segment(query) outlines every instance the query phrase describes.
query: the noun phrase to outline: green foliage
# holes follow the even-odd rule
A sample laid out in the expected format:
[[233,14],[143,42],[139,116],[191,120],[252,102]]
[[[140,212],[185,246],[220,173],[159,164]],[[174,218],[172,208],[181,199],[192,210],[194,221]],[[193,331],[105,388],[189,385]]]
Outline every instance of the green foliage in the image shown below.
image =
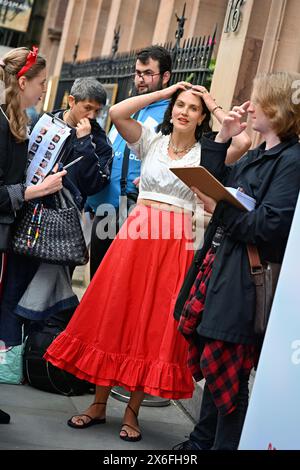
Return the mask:
[[207,89],[208,90],[210,90],[212,79],[216,64],[216,59],[214,58],[212,58],[210,62],[209,68],[210,72],[210,73],[206,78],[204,85]]
[[[204,82],[203,86],[209,90],[210,90],[211,83],[213,74],[215,69],[216,61],[216,59],[212,58],[210,62],[209,69],[210,73],[209,74],[206,78],[205,82]],[[194,73],[192,72],[183,80],[190,83],[192,83],[194,78]]]

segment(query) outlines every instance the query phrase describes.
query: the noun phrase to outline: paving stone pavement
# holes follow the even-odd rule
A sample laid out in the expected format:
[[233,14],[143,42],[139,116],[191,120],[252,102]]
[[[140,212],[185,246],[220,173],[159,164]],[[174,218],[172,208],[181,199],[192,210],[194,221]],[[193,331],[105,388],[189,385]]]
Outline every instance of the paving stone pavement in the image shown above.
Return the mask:
[[92,395],[87,395],[76,397],[66,397],[41,391],[26,385],[14,385],[0,384],[0,408],[11,414],[11,423],[7,425],[0,425],[0,450],[131,450],[169,450],[177,443],[184,440],[193,427],[193,423],[179,405],[173,402],[167,407],[141,407],[139,419],[143,437],[141,441],[134,443],[122,441],[118,436],[126,404],[110,397],[108,402],[107,413],[107,423],[103,425],[97,425],[81,430],[73,429],[67,426],[66,422],[72,415],[82,412],[93,399]]

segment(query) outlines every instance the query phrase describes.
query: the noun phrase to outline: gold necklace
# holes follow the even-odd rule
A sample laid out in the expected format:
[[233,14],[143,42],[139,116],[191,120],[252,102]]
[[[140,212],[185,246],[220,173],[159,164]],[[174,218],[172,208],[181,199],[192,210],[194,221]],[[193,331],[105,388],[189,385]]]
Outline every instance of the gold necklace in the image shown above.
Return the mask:
[[176,156],[180,153],[186,153],[194,147],[196,143],[196,141],[193,142],[193,144],[188,145],[181,148],[175,146],[172,140],[171,136],[170,135],[169,144],[169,148],[171,147],[172,150]]

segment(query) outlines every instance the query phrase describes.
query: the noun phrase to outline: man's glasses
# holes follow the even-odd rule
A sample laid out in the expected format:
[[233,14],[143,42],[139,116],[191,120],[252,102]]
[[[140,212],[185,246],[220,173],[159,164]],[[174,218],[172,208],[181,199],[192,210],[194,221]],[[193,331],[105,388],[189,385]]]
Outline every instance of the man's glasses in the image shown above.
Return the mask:
[[160,75],[160,72],[156,73],[154,73],[150,71],[140,72],[141,71],[136,71],[133,75],[133,80],[135,77],[139,78],[143,78],[143,80],[151,79],[152,80],[154,76],[159,75]]

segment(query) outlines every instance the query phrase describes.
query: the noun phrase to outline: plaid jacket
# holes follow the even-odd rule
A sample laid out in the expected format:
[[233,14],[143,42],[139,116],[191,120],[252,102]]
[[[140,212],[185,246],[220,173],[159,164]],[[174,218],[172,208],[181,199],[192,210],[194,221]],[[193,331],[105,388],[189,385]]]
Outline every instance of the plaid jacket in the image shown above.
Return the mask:
[[231,343],[218,340],[210,340],[202,338],[202,344],[199,340],[196,329],[201,321],[201,316],[205,307],[205,298],[207,289],[212,272],[215,255],[212,250],[209,250],[206,256],[186,302],[181,316],[179,322],[178,330],[182,333],[189,343],[188,365],[194,377],[197,381],[204,377],[211,393],[215,404],[221,414],[225,415],[231,413],[236,407],[236,403],[239,391],[240,379],[244,376],[249,376],[251,369],[255,364],[256,360],[256,347],[253,345],[248,345]]

